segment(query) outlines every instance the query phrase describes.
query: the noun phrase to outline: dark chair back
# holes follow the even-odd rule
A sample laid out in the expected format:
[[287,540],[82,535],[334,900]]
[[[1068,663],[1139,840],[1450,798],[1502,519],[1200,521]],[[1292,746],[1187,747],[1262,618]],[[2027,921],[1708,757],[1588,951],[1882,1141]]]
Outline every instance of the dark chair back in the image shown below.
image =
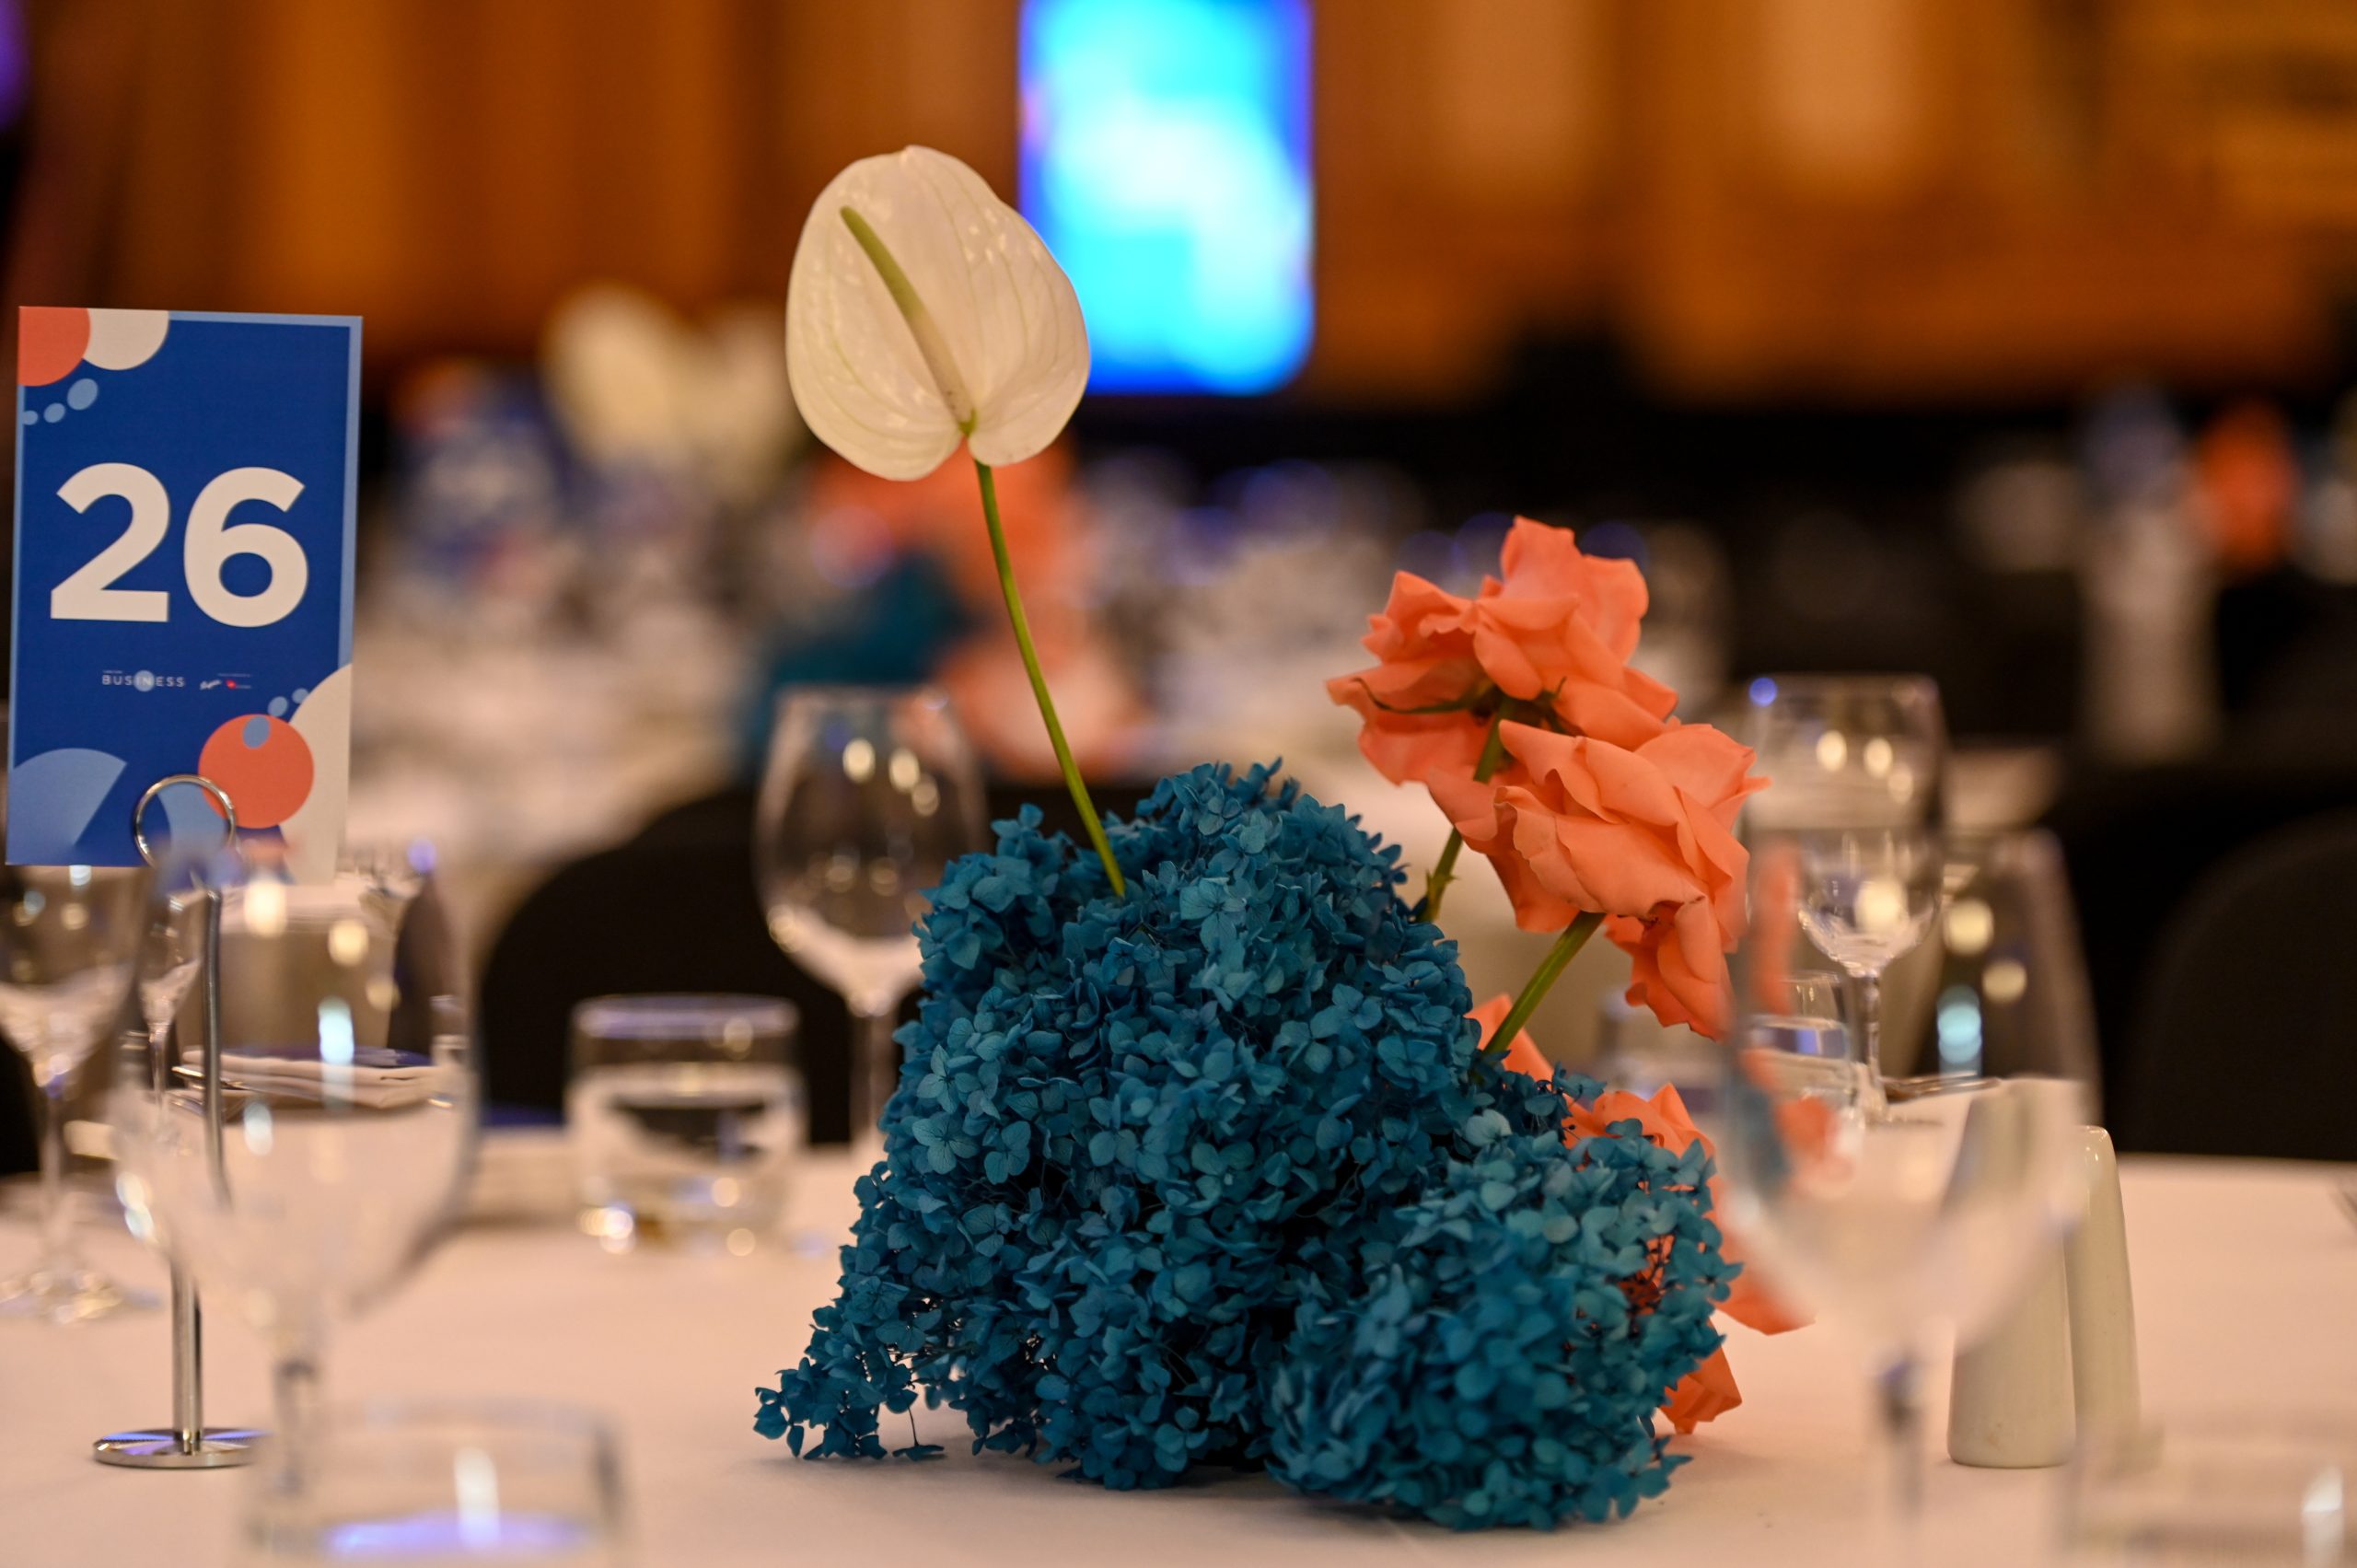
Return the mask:
[[[655,819],[633,841],[567,865],[523,901],[497,940],[485,968],[478,1012],[487,1098],[493,1106],[561,1110],[567,1068],[569,1016],[575,1003],[596,994],[651,992],[726,992],[786,997],[800,1009],[800,1049],[815,1142],[846,1141],[852,1024],[841,998],[786,958],[773,944],[758,901],[753,865],[754,794],[737,788],[679,806]],[[1078,816],[1060,784],[991,784],[986,800],[992,820],[1013,816],[1026,800],[1039,804],[1051,829],[1078,834]],[[1099,804],[1127,812],[1144,790],[1117,783],[1096,788]],[[902,1016],[914,1016],[911,995]]]
[[575,1004],[596,994],[658,992],[719,992],[786,997],[800,1010],[799,1052],[816,1141],[842,1142],[847,1136],[849,1018],[840,997],[785,958],[771,938],[756,897],[748,836],[741,828],[733,842],[638,841],[591,855],[563,868],[524,900],[497,940],[482,977],[478,1013],[486,1098],[493,1108],[562,1109],[567,1073],[570,1016]]
[[2106,1108],[2122,1147],[2138,1151],[2357,1160],[2357,810],[2312,818],[2258,839],[2213,866],[2173,914],[2159,942],[2131,1032],[2131,1064],[2121,1102]]

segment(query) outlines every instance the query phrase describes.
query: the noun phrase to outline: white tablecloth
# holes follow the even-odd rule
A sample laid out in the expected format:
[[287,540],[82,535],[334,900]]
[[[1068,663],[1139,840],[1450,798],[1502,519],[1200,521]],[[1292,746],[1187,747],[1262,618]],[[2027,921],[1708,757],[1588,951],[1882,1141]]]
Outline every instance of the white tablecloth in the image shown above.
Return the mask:
[[[1616,1526],[1464,1536],[1299,1500],[1261,1478],[1225,1478],[1159,1493],[1110,1494],[1017,1458],[969,1456],[955,1412],[920,1412],[923,1435],[951,1447],[934,1463],[805,1463],[752,1433],[753,1387],[797,1357],[836,1274],[831,1258],[781,1249],[750,1257],[606,1256],[575,1230],[548,1225],[461,1230],[392,1301],[339,1335],[328,1358],[331,1398],[447,1393],[558,1399],[602,1409],[620,1429],[642,1562],[660,1568],[807,1562],[1225,1564],[1631,1563],[1761,1568],[1862,1561],[1873,1467],[1864,1379],[1833,1333],[1811,1329],[1770,1341],[1737,1328],[1732,1351],[1747,1404],[1680,1446],[1693,1457],[1666,1497]],[[2134,1160],[2125,1178],[2148,1407],[2161,1417],[2306,1406],[2357,1418],[2357,1234],[2330,1199],[2342,1169],[2252,1163]],[[88,1458],[89,1439],[111,1428],[159,1423],[168,1416],[168,1357],[163,1315],[149,1312],[75,1329],[0,1320],[0,1563],[8,1568],[88,1568],[223,1562],[245,1480],[239,1472],[157,1473],[102,1469]],[[2053,1516],[2051,1473],[1974,1471],[1940,1461],[1931,1475],[1929,1561],[2026,1565],[2044,1561]],[[215,1422],[263,1419],[267,1388],[260,1347],[221,1301],[212,1315],[210,1409]],[[843,1223],[850,1211],[848,1165],[814,1157],[803,1175],[801,1224]],[[92,1238],[108,1267],[157,1283],[161,1271],[125,1237]],[[21,1210],[0,1228],[0,1270],[17,1264],[32,1248]]]

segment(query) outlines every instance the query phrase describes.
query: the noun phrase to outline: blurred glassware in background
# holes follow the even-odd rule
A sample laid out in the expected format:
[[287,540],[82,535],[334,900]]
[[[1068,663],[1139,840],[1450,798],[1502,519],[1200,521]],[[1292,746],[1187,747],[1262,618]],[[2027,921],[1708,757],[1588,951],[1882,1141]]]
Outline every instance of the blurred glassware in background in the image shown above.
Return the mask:
[[755,878],[772,936],[782,948],[843,996],[855,1020],[850,1079],[853,1141],[872,1140],[884,1105],[897,1086],[901,1061],[892,1036],[899,1005],[919,978],[920,959],[913,927],[950,860],[985,845],[982,795],[971,752],[944,695],[929,688],[812,686],[781,697],[755,822]]
[[2293,551],[2293,557],[2307,573],[2323,582],[2337,585],[2357,584],[2357,391],[2343,396],[2321,444],[2316,475],[2308,494]]
[[762,556],[785,524],[786,466],[800,434],[785,392],[773,309],[725,309],[696,328],[645,295],[605,285],[581,290],[550,318],[541,377],[459,360],[433,364],[409,377],[393,397],[393,515],[363,574],[355,656],[375,674],[354,733],[354,833],[366,839],[432,838],[476,877],[513,874],[624,836],[652,811],[716,787],[737,761],[737,714],[753,667],[754,634],[772,583],[799,609],[815,601]]
[[1923,675],[1800,674],[1764,675],[1750,681],[1742,739],[1757,752],[1757,771],[1773,780],[1773,787],[1747,798],[1744,820],[1753,830],[1802,830],[1943,825],[1948,740],[1937,684]]
[[2189,1417],[2136,1432],[2099,1434],[2083,1441],[2065,1475],[2057,1562],[2074,1568],[2327,1568],[2357,1562],[2357,1435],[2341,1411],[2328,1417],[2270,1410],[2236,1415]]
[[1899,1042],[1922,1076],[1909,1081],[1922,1086],[1975,1080],[1997,1063],[2037,1058],[2042,1049],[2030,1042],[2046,1038],[2077,1040],[2091,1063],[2096,1055],[2096,1026],[2082,947],[2060,848],[2051,836],[2038,830],[1948,835],[1945,844],[1945,892],[1937,923],[1935,988],[1928,1020],[1930,1040]]
[[[1844,1018],[1841,978],[1825,971],[1793,971],[1778,977],[1759,976],[1754,986],[1758,1005],[1746,1026],[1761,1049],[1774,1051],[1784,1071],[1799,1078],[1817,1071],[1826,1077],[1830,1093],[1845,1093],[1861,1052]],[[1724,1057],[1719,1045],[1697,1035],[1709,1057],[1713,1075],[1708,1086],[1715,1115],[1726,1108],[1717,1102],[1724,1091]]]
[[1895,1097],[1915,1086],[1887,1072],[1883,1053],[1883,976],[1890,965],[1920,946],[1939,906],[1945,865],[1940,834],[1924,827],[1845,830],[1813,830],[1761,834],[1754,849],[1782,850],[1796,881],[1801,930],[1855,983],[1859,1023],[1870,1092]]
[[2065,458],[2039,444],[2025,444],[2025,448],[1995,457],[1968,478],[1955,500],[1959,552],[1985,572],[2003,576],[2069,573],[2076,569],[2088,525],[2084,490],[2080,473]]
[[1649,1098],[1664,1086],[1674,1086],[1697,1123],[1706,1123],[1717,1114],[1722,1074],[1716,1049],[1711,1040],[1684,1025],[1664,1025],[1649,1007],[1630,1004],[1623,986],[1608,987],[1598,1005],[1597,1051],[1593,1071],[1610,1086]]
[[[1104,469],[1097,502],[1131,549],[1109,557],[1106,619],[1125,639],[1147,677],[1161,740],[1159,761],[1177,768],[1211,755],[1275,757],[1329,799],[1365,789],[1353,726],[1323,697],[1326,677],[1358,659],[1368,604],[1382,602],[1395,567],[1452,576],[1479,559],[1446,534],[1412,532],[1422,514],[1416,488],[1396,470],[1376,464],[1334,466],[1283,461],[1227,475],[1201,498],[1141,456]],[[1320,766],[1334,781],[1320,791]]]
[[[1753,852],[1751,930],[1735,963],[1738,1023],[1722,1053],[1725,1101],[1718,1128],[1721,1214],[1772,1290],[1794,1306],[1837,1320],[1880,1379],[1880,1403],[1895,1469],[1893,1530],[1910,1535],[1921,1483],[1920,1365],[1945,1333],[1968,1344],[2013,1303],[2038,1260],[2084,1209],[2086,1176],[2080,1129],[2094,1115],[2093,1040],[2067,1008],[2024,1005],[2034,993],[2084,984],[2081,958],[2068,928],[2049,918],[2062,889],[2038,841],[1991,840],[1955,877],[1987,914],[1968,916],[1961,936],[1979,943],[1976,1001],[1985,1021],[1971,1072],[1942,1091],[1883,1104],[1864,1044],[1801,1017],[1790,963],[1798,948],[1805,883],[1792,841],[1776,837]],[[1907,1542],[1897,1540],[1879,1561],[1899,1560]]]
[[168,1065],[167,1051],[174,1025],[197,977],[205,944],[203,895],[196,887],[173,884],[183,881],[177,874],[160,876],[147,902],[148,923],[137,969],[137,985],[141,1020],[147,1032],[158,1072]]
[[1586,554],[1630,559],[1644,577],[1648,603],[1643,635],[1630,664],[1678,692],[1680,714],[1689,718],[1703,717],[1716,705],[1728,679],[1732,622],[1731,575],[1724,550],[1706,530],[1689,521],[1610,521],[1582,528],[1579,542]]
[[1882,1093],[1881,1016],[1883,971],[1920,943],[1941,895],[1941,841],[1949,746],[1937,686],[1924,676],[1782,674],[1753,679],[1743,738],[1757,750],[1757,770],[1774,783],[1746,802],[1742,832],[1754,850],[1777,842],[1792,852],[1776,862],[1798,879],[1789,893],[1806,935],[1856,984],[1858,1027],[1870,1094]]
[[807,1140],[807,1105],[795,1054],[796,1014],[787,1001],[756,996],[670,994],[597,997],[574,1007],[566,1112],[579,1186],[581,1227],[610,1251],[625,1251],[644,1241],[675,1241],[747,1255],[773,1234],[786,1198],[792,1163]]
[[2131,387],[2100,402],[2086,427],[2084,462],[2097,503],[2096,522],[2081,564],[2082,598],[2086,611],[2084,710],[2090,744],[2099,755],[2121,762],[2159,762],[2200,752],[2219,734],[2219,693],[2212,620],[2216,592],[2214,547],[2205,531],[2183,434],[2165,401],[2151,389]]
[[481,1561],[585,1568],[620,1568],[633,1560],[616,1443],[604,1423],[586,1411],[555,1406],[470,1400],[391,1400],[328,1411],[315,1431],[308,1486],[298,1498],[283,1497],[265,1479],[252,1489],[231,1561],[250,1567],[362,1562],[421,1567]]
[[41,1256],[32,1269],[0,1282],[0,1313],[71,1323],[100,1318],[127,1306],[154,1306],[153,1297],[132,1293],[81,1262],[73,1240],[74,1221],[65,1183],[65,1098],[80,1071],[117,1021],[133,991],[146,934],[151,876],[145,867],[0,866],[0,1031],[31,1067],[41,1153]]
[[281,865],[262,861],[223,897],[221,1124],[211,1124],[203,1103],[202,1026],[180,1029],[166,1086],[158,1094],[146,1035],[126,1030],[108,1101],[124,1206],[134,1233],[161,1245],[216,1304],[238,1303],[273,1348],[277,1438],[270,1465],[276,1494],[295,1498],[304,1486],[327,1324],[377,1301],[406,1275],[453,1209],[469,1161],[477,1104],[458,964],[425,893],[425,878],[404,855],[348,854],[329,883],[293,884]]

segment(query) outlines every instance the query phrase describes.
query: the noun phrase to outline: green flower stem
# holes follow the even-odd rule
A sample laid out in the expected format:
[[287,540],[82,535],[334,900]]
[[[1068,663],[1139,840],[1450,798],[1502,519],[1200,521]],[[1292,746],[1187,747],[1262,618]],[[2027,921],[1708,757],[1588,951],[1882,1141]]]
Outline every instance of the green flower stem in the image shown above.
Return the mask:
[[[1461,832],[1454,828],[1429,876],[1421,918],[1429,923],[1437,923],[1444,889],[1454,878],[1454,867],[1464,845]],[[1476,782],[1487,782],[1504,757],[1501,728],[1505,715],[1504,707],[1492,720],[1473,776]]]
[[1019,594],[1003,529],[992,467],[976,459],[983,512],[1004,603],[1032,690],[1067,787],[1117,897],[1127,894],[1124,878],[1112,852],[1099,814],[1094,807],[1058,717],[1038,656]]
[[1501,1056],[1526,1026],[1555,981],[1601,923],[1601,912],[1583,912],[1563,931],[1526,985],[1490,1041],[1487,1052]]

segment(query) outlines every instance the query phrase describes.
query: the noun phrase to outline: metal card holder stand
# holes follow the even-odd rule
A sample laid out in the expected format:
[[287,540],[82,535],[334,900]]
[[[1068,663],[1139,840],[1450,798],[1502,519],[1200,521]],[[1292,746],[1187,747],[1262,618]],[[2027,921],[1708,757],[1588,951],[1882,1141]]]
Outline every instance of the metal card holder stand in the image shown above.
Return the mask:
[[[194,1280],[175,1261],[170,1270],[173,1373],[171,1425],[114,1433],[93,1442],[93,1458],[105,1465],[154,1469],[207,1469],[246,1465],[255,1458],[255,1445],[269,1434],[258,1429],[206,1427],[203,1422],[202,1312]],[[203,986],[201,1084],[208,1161],[216,1188],[226,1184],[223,1158],[221,972],[222,891],[214,877],[198,879],[204,945],[199,983]],[[149,808],[168,787],[185,784],[204,792],[226,819],[228,844],[236,844],[237,819],[228,794],[208,778],[193,773],[167,776],[147,788],[134,809],[134,838],[143,858],[153,867],[161,862],[143,826]],[[156,1063],[158,1093],[180,1071],[176,1060]]]

